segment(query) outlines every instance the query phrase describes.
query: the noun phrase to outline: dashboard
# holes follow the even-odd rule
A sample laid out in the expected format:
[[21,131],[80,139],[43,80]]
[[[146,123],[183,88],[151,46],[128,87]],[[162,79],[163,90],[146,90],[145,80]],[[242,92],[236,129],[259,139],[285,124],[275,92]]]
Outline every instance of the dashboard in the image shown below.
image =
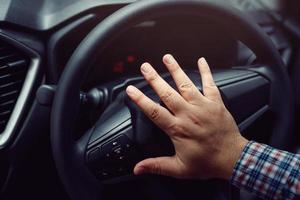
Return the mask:
[[[156,19],[142,23],[132,28],[114,41],[104,52],[99,53],[99,58],[95,63],[86,82],[85,88],[90,88],[97,85],[123,77],[139,74],[139,66],[144,62],[149,62],[154,65],[159,72],[164,72],[165,68],[162,66],[161,57],[166,53],[172,53],[181,61],[181,65],[186,69],[196,69],[196,60],[201,56],[206,57],[213,68],[220,69],[226,68],[230,66],[250,64],[249,58],[253,55],[245,48],[241,48],[241,44],[231,38],[230,34],[223,31],[222,27],[212,21],[196,19],[190,16],[172,16],[174,17]],[[57,62],[50,64],[58,70],[53,75],[58,79],[72,53],[80,42],[97,23],[100,19],[93,21],[87,22],[77,28],[73,28],[72,33],[76,32],[77,34],[58,34],[60,38],[50,42],[54,42],[51,47],[52,55],[48,55]],[[271,19],[267,16],[261,15],[260,10],[272,9],[272,11],[278,11],[283,1],[272,1],[271,5],[269,1],[230,0],[233,5],[252,14],[255,19],[260,21],[266,27],[266,31],[275,31],[268,24]],[[103,9],[103,13],[100,20],[105,18],[106,14],[111,13],[120,6],[111,6],[113,7]],[[64,32],[64,28],[60,31]],[[70,33],[70,30],[65,31]],[[280,48],[286,48],[281,46]]]
[[[86,83],[85,88],[91,88],[97,85],[123,77],[140,74],[139,69],[140,65],[144,62],[151,62],[159,72],[165,72],[165,68],[162,64],[161,59],[164,54],[169,53],[173,54],[180,62],[181,66],[188,70],[193,70],[197,69],[196,62],[200,56],[206,57],[210,64],[215,69],[224,69],[230,66],[239,66],[253,64],[255,63],[255,57],[247,48],[231,37],[230,33],[226,33],[222,27],[212,21],[208,21],[205,19],[200,20],[189,16],[175,16],[167,18],[162,18],[151,21],[147,21],[132,28],[114,41],[104,52],[99,53],[99,58],[92,68]],[[259,11],[251,10],[251,16],[259,20],[265,30],[273,39],[282,53],[287,63],[291,54],[291,50],[289,42],[285,40],[283,36],[270,21],[271,20],[268,16],[260,15]],[[85,29],[86,33],[81,33],[78,37],[71,35],[64,38],[62,44],[57,44],[57,52],[56,59],[58,62],[54,65],[59,68],[56,74],[60,74],[63,70],[71,54],[75,48],[92,27]],[[69,47],[67,52],[65,46]],[[74,44],[74,40],[79,42]],[[84,32],[82,28],[80,31]]]
[[[220,26],[210,21],[195,19],[193,17],[181,16],[175,16],[168,18],[164,18],[145,22],[134,27],[120,37],[106,50],[101,53],[87,80],[86,88],[122,77],[139,74],[139,66],[144,62],[151,62],[161,73],[165,70],[161,63],[161,57],[166,53],[170,53],[174,54],[186,69],[195,69],[198,57],[203,56],[207,58],[213,68],[224,68],[235,65],[251,64],[248,58],[252,56],[250,51],[245,48],[241,48],[241,44],[231,38],[230,34],[224,32]],[[42,32],[41,42],[46,44],[46,49],[49,81],[54,83],[58,81],[60,75],[66,65],[69,58],[79,44],[92,28],[111,13],[123,6],[135,0],[91,0],[87,1],[81,0],[67,0],[63,1],[55,0],[51,1],[47,0],[42,0],[37,3],[32,5],[29,1],[17,0],[4,0],[3,5],[0,10],[0,24],[24,27],[26,32]],[[266,27],[266,31],[271,31],[273,35],[274,28],[269,26],[270,18],[261,13],[270,10],[278,13],[283,6],[283,1],[279,0],[251,0],[228,0],[228,2],[240,9],[248,12],[250,16],[259,21]],[[22,11],[22,18],[14,14]],[[286,47],[279,46],[281,49]]]
[[[197,70],[196,62],[199,57],[206,57],[213,69],[225,69],[231,66],[239,66],[255,64],[256,56],[245,46],[231,37],[230,33],[225,31],[220,25],[206,19],[197,19],[191,16],[171,16],[148,21],[131,28],[114,41],[104,52],[99,52],[99,56],[90,72],[83,89],[88,90],[98,85],[124,77],[140,75],[139,68],[143,62],[150,62],[161,73],[165,72],[165,68],[162,64],[161,59],[164,54],[171,53],[179,60],[181,65],[187,70]],[[21,0],[4,0],[0,9],[0,32],[8,35],[38,52],[43,60],[46,83],[56,84],[70,57],[82,40],[95,26],[112,13],[135,0],[67,0],[63,1],[57,0],[41,0],[34,4]],[[261,27],[271,38],[281,54],[284,61],[288,64],[292,54],[292,45],[286,38],[280,27],[269,13],[280,15],[285,5],[283,0],[226,0],[231,4],[241,10],[245,11],[247,15],[258,23]],[[18,15],[15,13],[22,13],[22,17]]]
[[[137,0],[63,0],[65,1],[57,0],[42,0],[36,1],[33,5],[32,1],[16,0],[2,0],[0,10],[0,21],[21,25],[30,28],[37,30],[48,30],[79,14],[95,7],[99,7],[132,3]],[[284,0],[226,0],[233,4],[239,8],[245,10],[269,9],[279,11],[283,8]],[[14,15],[16,13],[22,13],[22,17]]]
[[[225,68],[234,64],[236,60],[237,45],[236,41],[232,39],[230,35],[225,33],[220,26],[216,26],[215,23],[205,20],[201,20],[186,16],[175,16],[171,17],[145,22],[132,28],[114,41],[104,52],[99,53],[99,57],[92,68],[87,79],[87,87],[91,87],[108,81],[112,81],[123,77],[140,74],[140,67],[143,62],[148,62],[154,65],[158,72],[166,72],[166,68],[162,64],[162,58],[165,53],[170,53],[177,57],[181,65],[186,69],[197,69],[197,59],[201,56],[206,57],[215,68]],[[64,69],[71,52],[64,53],[62,52],[57,55],[60,62],[57,66],[59,66],[59,73]],[[68,38],[73,41],[74,37]]]

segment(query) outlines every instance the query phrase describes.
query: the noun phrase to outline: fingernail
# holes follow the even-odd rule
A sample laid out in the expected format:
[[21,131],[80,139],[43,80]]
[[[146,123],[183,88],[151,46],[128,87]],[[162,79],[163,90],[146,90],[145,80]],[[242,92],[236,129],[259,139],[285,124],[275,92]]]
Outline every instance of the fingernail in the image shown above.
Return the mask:
[[204,65],[205,64],[207,63],[205,58],[203,57],[199,59],[200,64]]
[[164,59],[167,64],[172,64],[174,60],[173,56],[169,54],[165,55]]
[[145,63],[141,66],[141,69],[144,74],[145,73],[149,73],[152,69],[153,68],[149,65],[151,64]]
[[128,86],[126,90],[127,94],[134,94],[136,90],[135,87],[131,86]]

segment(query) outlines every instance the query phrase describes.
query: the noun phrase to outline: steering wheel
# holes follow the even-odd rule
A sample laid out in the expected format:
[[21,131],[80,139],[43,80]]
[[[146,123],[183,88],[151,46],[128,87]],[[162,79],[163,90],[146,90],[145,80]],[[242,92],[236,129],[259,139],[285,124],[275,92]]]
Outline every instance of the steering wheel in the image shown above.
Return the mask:
[[[241,41],[255,53],[260,64],[253,66],[244,66],[238,69],[232,69],[215,73],[214,77],[228,108],[232,113],[242,131],[254,122],[267,111],[271,111],[275,117],[272,134],[268,142],[275,147],[284,149],[288,147],[290,135],[293,123],[293,99],[289,79],[284,67],[281,57],[269,38],[259,27],[241,12],[225,4],[216,1],[206,0],[147,0],[133,3],[115,12],[95,27],[80,44],[69,60],[66,67],[61,76],[57,89],[51,117],[51,142],[54,159],[60,177],[66,190],[72,199],[101,199],[101,189],[104,182],[131,174],[134,164],[143,159],[152,156],[170,155],[175,151],[169,139],[144,116],[127,97],[124,92],[126,85],[133,83],[154,100],[160,102],[158,98],[144,80],[134,78],[126,80],[114,86],[111,92],[115,97],[94,126],[79,139],[74,139],[74,129],[80,105],[80,91],[89,70],[100,54],[117,37],[129,28],[146,20],[164,16],[182,14],[209,19],[220,25],[236,39]],[[201,91],[201,84],[199,80],[199,75],[195,72],[187,72],[189,76]],[[164,77],[172,85],[172,80],[168,73]]]

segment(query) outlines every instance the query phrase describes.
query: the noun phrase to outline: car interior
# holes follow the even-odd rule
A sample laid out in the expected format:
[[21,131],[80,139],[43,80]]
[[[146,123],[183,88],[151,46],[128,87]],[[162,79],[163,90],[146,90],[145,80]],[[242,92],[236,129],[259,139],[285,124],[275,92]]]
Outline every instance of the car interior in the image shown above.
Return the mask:
[[248,139],[271,145],[271,146],[296,153],[300,153],[300,86],[300,37],[300,1],[296,0],[62,0],[1,0],[0,11],[0,199],[9,200],[21,199],[84,199],[89,200],[104,199],[168,199],[172,200],[191,199],[258,199],[251,194],[233,187],[225,180],[182,180],[161,176],[149,175],[133,176],[133,168],[137,162],[146,158],[174,154],[174,148],[169,138],[157,127],[130,101],[125,92],[126,86],[135,85],[157,103],[164,105],[141,75],[140,67],[143,62],[150,62],[171,86],[176,86],[162,62],[163,55],[170,53],[175,57],[199,90],[202,90],[201,78],[197,69],[197,59],[204,56],[211,66],[215,82],[219,88],[225,104],[237,123],[242,135]]

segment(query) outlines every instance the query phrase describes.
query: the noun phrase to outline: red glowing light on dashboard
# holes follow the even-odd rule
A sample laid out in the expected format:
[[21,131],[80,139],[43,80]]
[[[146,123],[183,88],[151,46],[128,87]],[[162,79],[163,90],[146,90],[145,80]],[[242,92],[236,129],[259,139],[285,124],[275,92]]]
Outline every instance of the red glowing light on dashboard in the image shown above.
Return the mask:
[[113,68],[113,72],[118,73],[124,73],[125,69],[124,62],[118,62],[114,64]]
[[127,56],[127,61],[128,63],[132,63],[136,61],[136,57],[132,55],[128,55],[130,56]]

